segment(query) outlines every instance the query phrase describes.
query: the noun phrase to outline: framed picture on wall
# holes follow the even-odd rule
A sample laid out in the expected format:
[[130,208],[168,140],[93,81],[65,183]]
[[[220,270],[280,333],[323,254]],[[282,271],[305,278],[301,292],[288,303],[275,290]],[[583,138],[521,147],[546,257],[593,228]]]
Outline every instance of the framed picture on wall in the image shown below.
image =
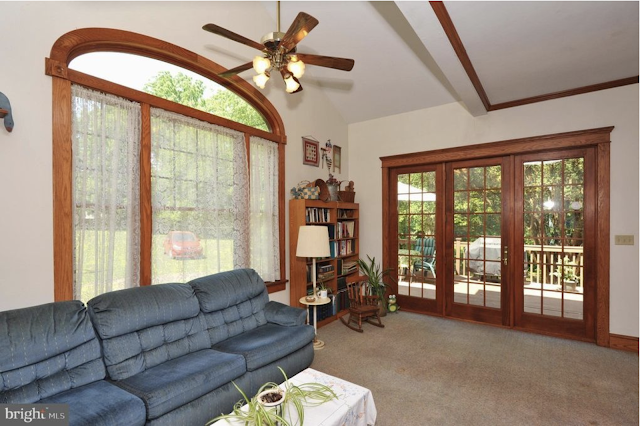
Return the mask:
[[334,144],[333,149],[333,167],[334,173],[336,170],[341,173],[341,147]]
[[302,137],[303,147],[303,164],[308,165],[319,167],[320,157],[319,142],[309,139]]

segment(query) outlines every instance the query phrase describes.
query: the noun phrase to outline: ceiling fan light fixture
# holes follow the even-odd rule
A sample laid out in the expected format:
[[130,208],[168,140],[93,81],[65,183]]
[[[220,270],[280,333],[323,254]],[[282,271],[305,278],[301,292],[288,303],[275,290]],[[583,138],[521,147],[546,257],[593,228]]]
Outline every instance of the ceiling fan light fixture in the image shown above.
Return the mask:
[[262,56],[255,56],[253,60],[253,67],[255,71],[259,74],[264,74],[271,66],[271,62],[269,59]]
[[293,60],[293,57],[292,60],[288,63],[287,68],[288,71],[292,73],[294,77],[298,79],[302,77],[305,71],[305,63],[299,60]]
[[261,88],[259,89],[264,89],[266,84],[269,79],[269,75],[267,71],[264,72],[253,77],[253,80],[257,87]]
[[284,80],[286,87],[286,92],[289,93],[294,93],[300,86],[300,85],[294,78],[291,74],[287,74],[284,79]]

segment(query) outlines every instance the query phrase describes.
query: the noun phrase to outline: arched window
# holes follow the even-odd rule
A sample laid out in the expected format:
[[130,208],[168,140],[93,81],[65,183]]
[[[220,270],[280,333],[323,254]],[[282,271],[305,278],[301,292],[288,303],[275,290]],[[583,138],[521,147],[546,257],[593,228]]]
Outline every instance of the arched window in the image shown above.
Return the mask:
[[[269,283],[269,291],[284,290],[284,146],[286,139],[281,118],[273,106],[260,92],[238,77],[228,80],[217,77],[224,68],[194,53],[157,39],[130,32],[108,29],[81,29],[65,34],[56,41],[46,62],[46,73],[53,77],[54,284],[55,300],[88,299],[102,292],[131,286],[181,281],[219,271],[242,267],[254,267]],[[160,65],[141,87],[119,81],[117,76],[91,72],[86,66],[86,59],[106,54]],[[195,96],[185,97],[164,89],[166,83],[176,85],[176,80],[181,80],[179,89],[195,90]],[[213,107],[206,87],[210,93],[224,93]],[[229,104],[242,106],[244,114],[234,114]]]

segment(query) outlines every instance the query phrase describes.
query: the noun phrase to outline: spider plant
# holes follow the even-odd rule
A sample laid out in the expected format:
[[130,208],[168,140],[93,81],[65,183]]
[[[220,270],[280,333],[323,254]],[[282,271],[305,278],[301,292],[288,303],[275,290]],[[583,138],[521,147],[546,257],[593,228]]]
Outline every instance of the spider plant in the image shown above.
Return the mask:
[[266,390],[272,389],[280,391],[281,387],[277,384],[272,382],[264,384],[253,398],[249,399],[245,393],[233,382],[232,383],[241,394],[243,398],[234,405],[232,413],[218,416],[210,421],[207,426],[221,419],[236,420],[246,425],[265,426],[294,426],[287,419],[286,410],[292,408],[296,410],[300,426],[304,425],[304,406],[316,406],[337,398],[336,394],[330,387],[317,383],[308,383],[297,385],[291,383],[283,369],[278,367],[285,379],[283,384],[284,390],[284,399],[281,414],[275,409],[264,406],[258,399],[257,395]]

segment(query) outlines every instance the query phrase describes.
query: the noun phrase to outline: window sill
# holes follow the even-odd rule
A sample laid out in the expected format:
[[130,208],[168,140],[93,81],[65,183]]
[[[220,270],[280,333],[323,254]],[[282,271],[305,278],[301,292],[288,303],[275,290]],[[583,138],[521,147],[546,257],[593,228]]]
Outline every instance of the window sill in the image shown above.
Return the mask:
[[266,282],[267,289],[269,294],[285,290],[286,288],[286,283],[289,281],[285,279],[286,280],[281,280],[273,282]]

